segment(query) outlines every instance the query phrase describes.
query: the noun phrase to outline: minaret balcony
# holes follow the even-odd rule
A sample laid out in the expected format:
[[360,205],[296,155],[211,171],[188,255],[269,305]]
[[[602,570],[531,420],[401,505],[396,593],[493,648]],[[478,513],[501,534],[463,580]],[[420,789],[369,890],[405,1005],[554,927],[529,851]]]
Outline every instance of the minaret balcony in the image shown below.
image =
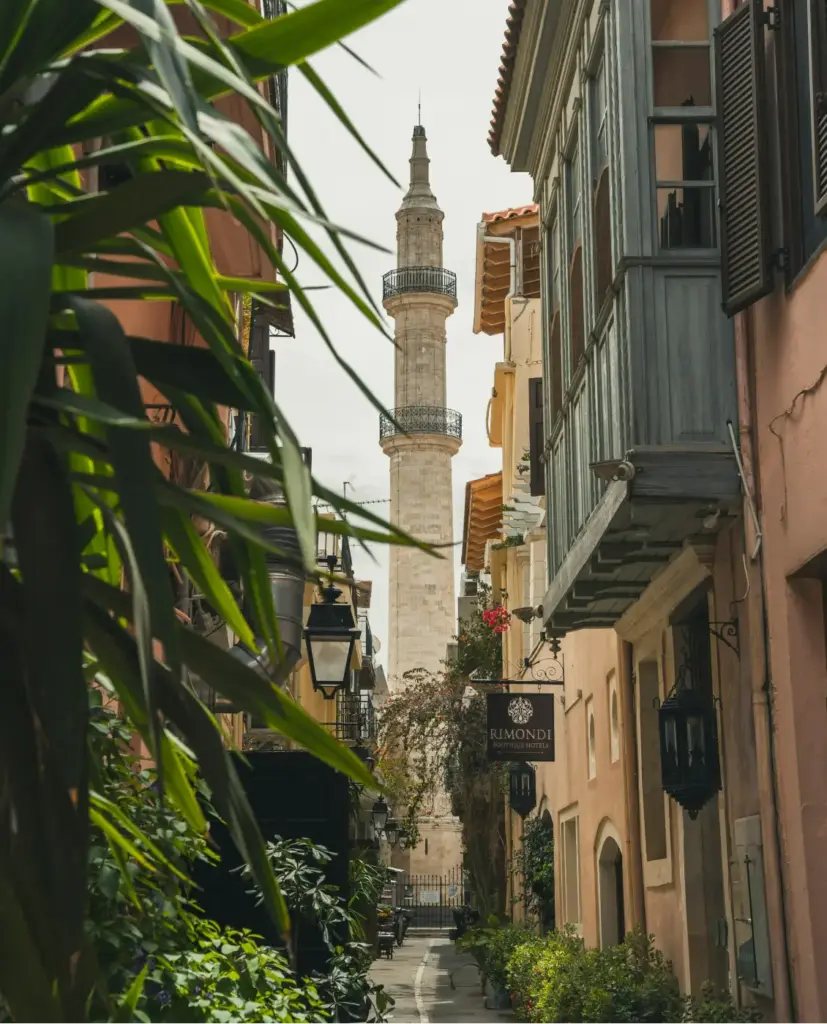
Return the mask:
[[385,274],[383,278],[383,302],[405,293],[428,293],[448,296],[455,304],[457,300],[457,278],[454,272],[439,267],[419,266],[411,266],[394,269]]
[[390,410],[390,415],[380,414],[380,441],[396,436],[412,434],[423,434],[442,435],[462,441],[462,414],[454,410],[429,406],[408,406]]

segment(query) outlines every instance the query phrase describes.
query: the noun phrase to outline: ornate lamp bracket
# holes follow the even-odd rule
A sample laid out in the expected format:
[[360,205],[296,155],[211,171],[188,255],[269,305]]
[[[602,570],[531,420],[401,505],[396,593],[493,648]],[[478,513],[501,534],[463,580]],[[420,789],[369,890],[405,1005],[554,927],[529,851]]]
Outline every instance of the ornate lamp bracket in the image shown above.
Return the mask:
[[738,623],[735,619],[725,621],[709,623],[709,632],[719,641],[723,643],[727,646],[740,658],[740,649]]

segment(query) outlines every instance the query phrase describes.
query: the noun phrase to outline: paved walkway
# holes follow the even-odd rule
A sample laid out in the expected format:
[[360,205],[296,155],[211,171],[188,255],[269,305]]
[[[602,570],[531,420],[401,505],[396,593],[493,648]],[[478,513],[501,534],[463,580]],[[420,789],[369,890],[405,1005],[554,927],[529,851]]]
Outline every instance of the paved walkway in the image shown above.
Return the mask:
[[395,1024],[453,1024],[457,1022],[484,1022],[513,1021],[512,1014],[485,1010],[477,966],[469,955],[456,954],[454,943],[446,938],[408,938],[402,947],[395,948],[393,960],[380,959],[375,961],[371,974],[376,982],[383,984],[397,1002],[390,1018]]

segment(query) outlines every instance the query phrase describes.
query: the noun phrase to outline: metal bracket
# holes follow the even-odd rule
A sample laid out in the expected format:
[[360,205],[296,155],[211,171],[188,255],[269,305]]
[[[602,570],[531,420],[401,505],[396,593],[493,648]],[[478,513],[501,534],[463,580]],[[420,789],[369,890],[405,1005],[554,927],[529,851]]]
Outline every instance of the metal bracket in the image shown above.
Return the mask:
[[780,8],[776,7],[768,7],[763,13],[761,20],[763,24],[767,26],[771,30],[776,31],[781,28],[781,15]]
[[771,266],[781,272],[785,272],[789,269],[790,261],[788,248],[782,247],[775,250],[771,255],[770,260]]
[[740,649],[738,624],[737,620],[730,620],[719,622],[709,622],[709,631],[718,641],[723,643],[727,646],[740,658]]

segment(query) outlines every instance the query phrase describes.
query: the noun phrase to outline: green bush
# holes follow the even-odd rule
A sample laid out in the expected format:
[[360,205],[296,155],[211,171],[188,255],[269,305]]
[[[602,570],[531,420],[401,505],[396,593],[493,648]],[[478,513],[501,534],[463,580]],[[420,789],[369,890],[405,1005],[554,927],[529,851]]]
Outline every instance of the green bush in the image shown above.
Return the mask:
[[519,947],[537,937],[526,928],[509,924],[501,924],[493,917],[488,926],[470,929],[457,943],[458,948],[471,953],[475,958],[484,977],[496,988],[508,990],[508,983],[506,969],[511,956]]
[[607,949],[586,949],[582,940],[569,931],[555,932],[541,938],[527,935],[513,947],[506,965],[506,986],[513,998],[517,1019],[528,1022],[651,1022],[752,1021],[760,1019],[753,1010],[737,1010],[727,994],[716,993],[713,986],[706,984],[700,998],[682,997],[670,962],[655,948],[653,937],[638,930],[627,935],[623,943]]
[[690,1022],[745,1022],[752,1022],[761,1020],[761,1014],[754,1008],[736,1008],[729,993],[717,991],[712,983],[706,982],[702,987],[701,997],[687,997],[683,1021]]

